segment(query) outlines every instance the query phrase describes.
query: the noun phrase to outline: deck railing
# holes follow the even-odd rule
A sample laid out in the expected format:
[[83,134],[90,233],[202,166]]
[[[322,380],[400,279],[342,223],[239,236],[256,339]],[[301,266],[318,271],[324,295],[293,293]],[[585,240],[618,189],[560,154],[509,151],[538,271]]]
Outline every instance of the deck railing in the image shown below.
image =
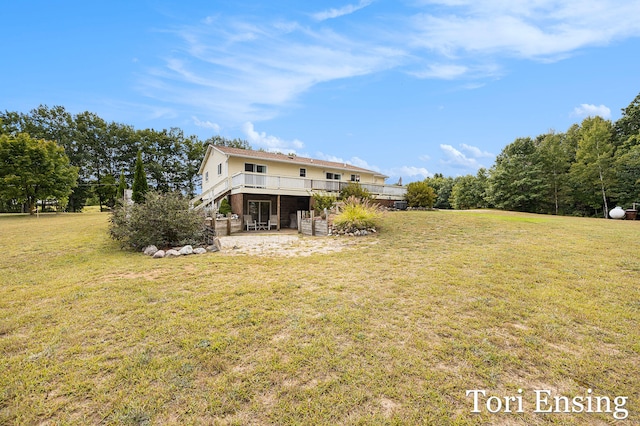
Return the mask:
[[212,187],[208,189],[199,195],[190,200],[190,206],[198,210],[204,208],[208,208],[216,199],[229,190],[229,182],[227,178]]
[[[231,187],[234,189],[243,187],[248,188],[255,188],[277,190],[290,190],[336,192],[340,192],[345,187],[353,182],[347,182],[332,180],[313,179],[293,177],[277,176],[255,173],[248,173],[238,173],[232,176]],[[401,186],[393,185],[360,183],[360,186],[368,191],[374,196],[387,198],[391,199],[395,198],[402,199],[406,193],[406,188]]]

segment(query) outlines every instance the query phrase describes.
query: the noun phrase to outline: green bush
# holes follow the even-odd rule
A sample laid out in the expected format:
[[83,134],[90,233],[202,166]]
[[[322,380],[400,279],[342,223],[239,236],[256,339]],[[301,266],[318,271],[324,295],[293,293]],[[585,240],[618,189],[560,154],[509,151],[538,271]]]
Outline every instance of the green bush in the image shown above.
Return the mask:
[[146,201],[142,204],[125,204],[119,203],[112,213],[109,231],[112,238],[120,242],[124,248],[140,249],[149,245],[154,245],[160,248],[179,246],[187,244],[197,245],[203,243],[204,218],[202,212],[189,209],[189,200],[178,193],[158,193],[154,191],[150,191],[146,193]]
[[371,199],[372,197],[371,193],[360,185],[359,183],[355,182],[351,182],[344,186],[340,192],[339,199],[341,200],[345,200],[352,196],[361,199]]
[[436,199],[436,194],[433,188],[425,181],[420,181],[416,182],[412,182],[407,185],[407,191],[405,197],[410,207],[421,207],[432,208]]
[[336,200],[335,196],[327,195],[322,195],[318,193],[313,193],[312,195],[314,202],[314,210],[317,215],[323,214],[325,208],[328,210],[335,204]]
[[226,198],[225,198],[221,201],[220,206],[218,213],[219,213],[226,216],[228,214],[232,212],[232,209],[230,204]]
[[379,205],[373,203],[369,200],[365,199],[363,200],[353,196],[345,200],[339,209],[340,211],[333,221],[334,226],[339,229],[347,231],[374,228],[379,228],[382,213]]

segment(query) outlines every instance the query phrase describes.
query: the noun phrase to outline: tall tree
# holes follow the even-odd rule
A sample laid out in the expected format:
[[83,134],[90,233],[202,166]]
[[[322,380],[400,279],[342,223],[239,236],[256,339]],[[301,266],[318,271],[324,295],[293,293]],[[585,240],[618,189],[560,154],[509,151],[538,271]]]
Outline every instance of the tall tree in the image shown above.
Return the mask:
[[611,122],[600,117],[589,117],[582,121],[575,162],[571,165],[570,174],[575,186],[576,195],[586,203],[594,208],[601,206],[605,218],[608,217],[608,192],[615,183],[615,175],[612,170],[614,146],[611,139],[613,135]]
[[629,137],[626,142],[631,146],[623,152],[616,156],[614,163],[614,168],[616,175],[616,195],[620,204],[626,206],[630,206],[634,203],[640,203],[640,135]]
[[629,138],[640,134],[640,94],[638,94],[632,102],[627,107],[622,110],[622,115],[615,123],[614,129],[616,141],[616,146],[625,145]]
[[566,199],[567,188],[569,176],[568,172],[570,166],[569,159],[573,149],[566,145],[566,139],[564,134],[552,133],[540,136],[537,148],[543,172],[542,177],[544,183],[547,190],[546,193],[554,214],[559,214],[560,210]]
[[145,199],[145,195],[148,190],[148,185],[143,163],[142,160],[142,152],[138,150],[135,166],[134,179],[132,187],[132,198],[134,202],[139,203],[143,203]]
[[178,191],[182,190],[182,178],[184,175],[185,161],[183,149],[183,144],[184,136],[182,130],[175,128],[168,130],[157,131],[152,129],[146,129],[138,132],[138,136],[145,158],[145,163],[148,175],[150,185],[159,192]]
[[111,174],[107,174],[102,176],[99,184],[95,185],[94,193],[98,196],[102,212],[102,205],[106,205],[109,209],[114,207],[118,188],[115,177]]
[[488,183],[488,177],[486,169],[480,168],[475,176],[469,175],[458,177],[454,180],[454,185],[451,191],[449,201],[452,207],[456,209],[485,208],[489,206],[486,200],[486,194]]
[[185,151],[186,160],[185,167],[185,189],[188,195],[191,197],[196,196],[197,188],[201,186],[202,176],[199,172],[199,169],[204,157],[208,145],[204,141],[200,141],[196,136],[191,136],[185,139],[183,147]]
[[75,116],[75,125],[74,140],[82,150],[85,157],[81,171],[81,178],[94,187],[94,192],[98,197],[100,207],[101,211],[104,201],[102,191],[96,189],[103,185],[111,183],[111,178],[107,178],[108,182],[103,181],[104,177],[111,175],[110,161],[109,154],[110,142],[107,132],[107,124],[102,118],[91,112],[86,111]]
[[445,177],[441,174],[437,173],[431,178],[427,178],[426,180],[429,185],[433,188],[436,194],[436,199],[433,207],[440,209],[450,209],[451,207],[449,200],[454,183],[454,179],[450,177]]
[[543,177],[543,171],[539,160],[535,142],[530,138],[519,138],[505,147],[498,156],[494,165],[490,170],[490,174],[488,190],[488,199],[498,208],[509,210],[531,212],[540,212],[545,191],[545,183]]
[[25,133],[21,133],[15,136],[0,135],[0,198],[7,200],[13,199],[26,204],[32,214],[37,201],[52,198],[65,202],[76,182],[78,171],[76,167],[70,165],[68,157],[64,154],[64,149],[52,141],[34,139]]
[[214,135],[203,142],[205,147],[209,145],[223,146],[242,149],[252,149],[249,143],[245,140],[237,138],[233,139],[228,139],[218,135]]

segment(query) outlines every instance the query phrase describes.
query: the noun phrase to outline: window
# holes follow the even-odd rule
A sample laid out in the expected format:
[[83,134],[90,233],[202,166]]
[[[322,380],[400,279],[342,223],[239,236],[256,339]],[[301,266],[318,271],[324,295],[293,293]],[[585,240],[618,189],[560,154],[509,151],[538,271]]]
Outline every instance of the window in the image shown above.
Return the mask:
[[267,166],[263,165],[258,165],[251,163],[245,163],[245,172],[261,173],[266,174],[267,172]]
[[326,179],[331,180],[339,180],[341,179],[341,175],[340,174],[336,174],[328,172],[326,174]]
[[350,181],[351,180],[353,182],[360,182],[360,176],[358,175],[353,174],[352,173]]
[[304,168],[300,168],[300,172],[299,176],[302,177],[306,177],[306,169]]
[[222,175],[222,163],[219,163],[217,167],[217,171],[218,175]]
[[209,180],[209,172],[207,172],[209,171],[205,172],[205,182],[208,182]]

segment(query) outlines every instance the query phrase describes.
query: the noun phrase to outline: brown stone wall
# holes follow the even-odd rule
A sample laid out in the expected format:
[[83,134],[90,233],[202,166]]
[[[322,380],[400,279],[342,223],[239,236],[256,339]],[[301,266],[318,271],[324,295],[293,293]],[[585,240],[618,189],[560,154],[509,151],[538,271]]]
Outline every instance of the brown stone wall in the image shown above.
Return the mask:
[[234,195],[230,195],[230,204],[232,209],[232,213],[239,215],[241,218],[244,213],[245,210],[244,205],[243,194],[232,194]]

